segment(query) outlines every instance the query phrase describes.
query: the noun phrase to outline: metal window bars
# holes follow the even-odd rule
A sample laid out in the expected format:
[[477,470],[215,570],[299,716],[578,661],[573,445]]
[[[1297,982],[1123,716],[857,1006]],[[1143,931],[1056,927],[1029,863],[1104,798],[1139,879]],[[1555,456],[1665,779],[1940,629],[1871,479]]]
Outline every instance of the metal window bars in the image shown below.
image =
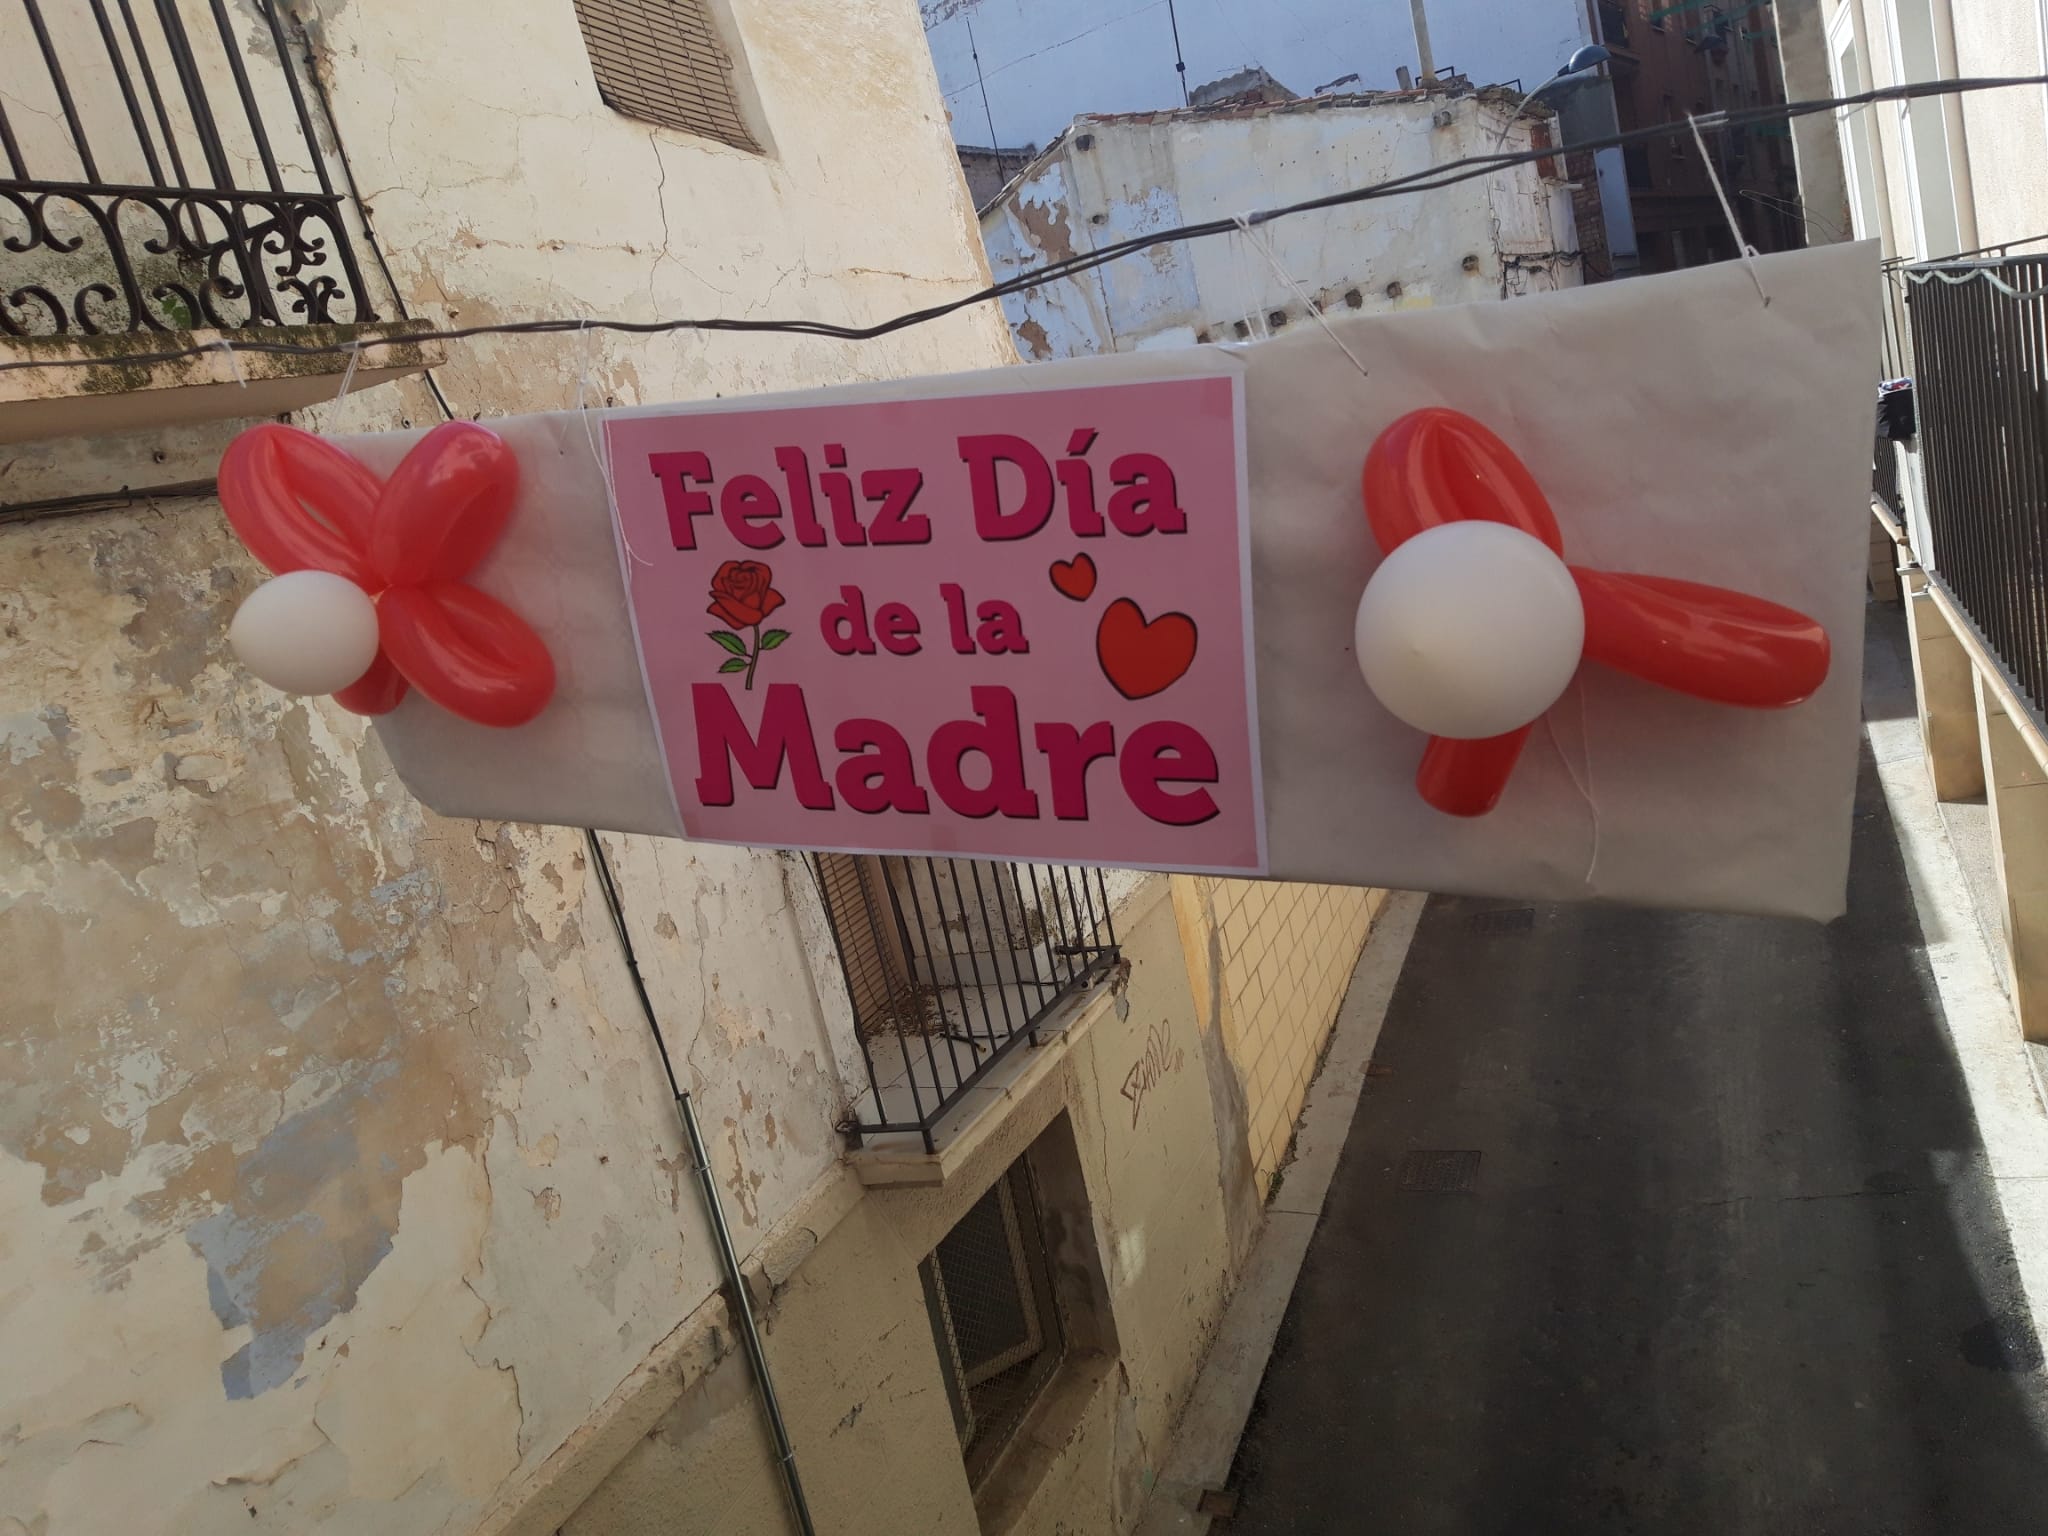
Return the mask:
[[1065,1335],[1052,1283],[1039,1206],[1027,1159],[1018,1159],[962,1218],[918,1269],[946,1389],[971,1486],[977,1489],[985,1482],[1065,1357]]
[[1103,872],[1062,866],[949,858],[828,854],[815,856],[813,865],[844,974],[868,1079],[845,1129],[851,1137],[897,1132],[918,1134],[928,1151],[935,1149],[934,1127],[1022,1043],[1037,1044],[1048,1018],[1066,1001],[1109,973],[1119,958]]
[[[373,321],[372,309],[300,72],[305,46],[274,0],[244,0],[238,22],[225,0],[72,0],[48,8],[39,0],[0,2],[0,334],[18,337]],[[250,58],[237,28],[249,29]]]
[[1971,620],[1986,648],[2002,662],[2038,728],[2048,729],[2048,482],[2048,257],[2006,255],[1992,259],[1918,263],[1905,268],[1919,433],[1932,549],[1915,552]]

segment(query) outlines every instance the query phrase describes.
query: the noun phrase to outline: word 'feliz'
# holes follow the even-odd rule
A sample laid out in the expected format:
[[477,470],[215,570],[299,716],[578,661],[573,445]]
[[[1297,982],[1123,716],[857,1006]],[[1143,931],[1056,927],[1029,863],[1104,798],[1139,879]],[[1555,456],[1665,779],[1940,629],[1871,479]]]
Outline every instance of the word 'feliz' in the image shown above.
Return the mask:
[[[685,551],[698,548],[695,520],[717,512],[731,538],[749,550],[768,551],[785,542],[784,514],[799,546],[925,544],[932,541],[931,517],[912,509],[926,481],[919,465],[861,469],[857,488],[844,445],[827,442],[821,451],[825,469],[814,473],[804,448],[783,445],[772,452],[783,489],[761,474],[739,473],[718,482],[708,453],[693,450],[651,453],[648,466],[661,486],[673,546]],[[1061,494],[1066,502],[1068,524],[1075,537],[1186,532],[1172,468],[1157,454],[1131,451],[1117,456],[1108,465],[1112,492],[1099,508],[1094,468],[1086,456],[1099,434],[1085,426],[1070,433],[1066,457],[1053,464],[1025,438],[1003,433],[961,435],[956,441],[959,458],[967,467],[975,532],[984,541],[1027,539],[1046,526]],[[1017,487],[1013,505],[1005,507],[1004,481]],[[862,521],[863,501],[872,514]]]

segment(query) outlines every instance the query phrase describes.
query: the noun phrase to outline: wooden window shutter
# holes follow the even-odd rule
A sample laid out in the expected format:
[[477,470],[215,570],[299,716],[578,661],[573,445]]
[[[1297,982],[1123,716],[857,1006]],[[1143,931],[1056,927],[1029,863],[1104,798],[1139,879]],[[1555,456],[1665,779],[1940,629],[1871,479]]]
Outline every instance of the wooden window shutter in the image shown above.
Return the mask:
[[894,1029],[909,989],[908,974],[886,889],[886,875],[876,860],[867,857],[839,854],[817,854],[816,867],[823,900],[834,929],[851,1004],[862,1035],[868,1037]]
[[573,0],[601,97],[617,112],[756,152],[759,146],[744,121],[734,89],[731,60],[708,11],[707,0]]

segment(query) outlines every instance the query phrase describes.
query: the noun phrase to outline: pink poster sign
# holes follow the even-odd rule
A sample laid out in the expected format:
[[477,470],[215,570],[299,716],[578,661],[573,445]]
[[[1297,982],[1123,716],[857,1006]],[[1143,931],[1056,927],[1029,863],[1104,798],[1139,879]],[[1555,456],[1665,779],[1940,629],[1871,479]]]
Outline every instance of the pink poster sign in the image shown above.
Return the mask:
[[784,408],[699,410],[610,420],[605,430],[636,638],[683,828],[695,840],[835,851],[954,854],[1232,873],[1264,871],[1264,835],[1253,693],[1242,391],[1235,370],[1138,382]]

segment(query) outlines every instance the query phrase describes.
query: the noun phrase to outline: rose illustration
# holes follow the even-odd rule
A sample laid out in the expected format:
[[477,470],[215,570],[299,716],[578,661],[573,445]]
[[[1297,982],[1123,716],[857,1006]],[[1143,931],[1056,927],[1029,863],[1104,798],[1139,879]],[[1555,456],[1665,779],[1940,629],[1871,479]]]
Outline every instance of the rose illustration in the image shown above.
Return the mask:
[[782,595],[772,588],[772,568],[758,561],[725,561],[712,579],[710,613],[737,628],[757,626],[785,601]]
[[[763,634],[759,625],[786,600],[772,585],[773,576],[770,566],[756,561],[724,561],[711,581],[709,613],[734,628],[709,632],[709,637],[729,654],[718,669],[721,674],[745,671],[745,689],[751,690],[760,653],[777,647],[789,638],[788,630],[772,629]],[[752,644],[734,630],[752,630]]]

